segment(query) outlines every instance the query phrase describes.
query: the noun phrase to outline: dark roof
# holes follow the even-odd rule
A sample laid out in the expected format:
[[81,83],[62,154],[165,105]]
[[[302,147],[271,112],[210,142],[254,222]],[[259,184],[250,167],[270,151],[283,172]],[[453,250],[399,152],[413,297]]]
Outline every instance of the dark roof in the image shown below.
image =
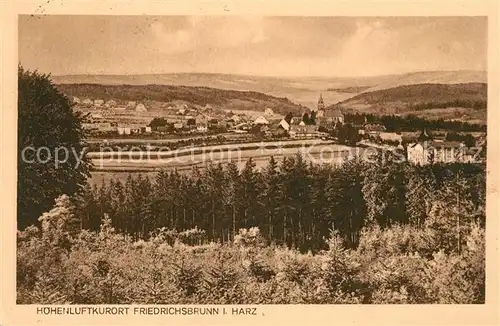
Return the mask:
[[434,147],[444,147],[448,148],[453,147],[459,147],[463,146],[463,143],[455,141],[439,141],[441,142],[434,141],[430,141],[429,144]]
[[418,144],[425,145],[423,144],[427,143],[427,147],[442,148],[459,148],[463,146],[464,146],[464,144],[460,142],[452,141],[430,141],[424,142],[420,142],[414,143],[409,146],[413,147]]
[[345,117],[339,109],[328,109],[324,111],[324,116],[328,118],[341,117]]

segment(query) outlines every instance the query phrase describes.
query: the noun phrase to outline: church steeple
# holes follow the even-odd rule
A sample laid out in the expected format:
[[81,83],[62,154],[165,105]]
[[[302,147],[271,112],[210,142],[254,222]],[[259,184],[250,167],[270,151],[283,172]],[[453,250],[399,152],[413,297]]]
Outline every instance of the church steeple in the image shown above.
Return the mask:
[[320,110],[323,110],[325,106],[324,103],[322,96],[322,93],[320,93],[320,96],[318,102],[318,107],[317,105],[318,111]]

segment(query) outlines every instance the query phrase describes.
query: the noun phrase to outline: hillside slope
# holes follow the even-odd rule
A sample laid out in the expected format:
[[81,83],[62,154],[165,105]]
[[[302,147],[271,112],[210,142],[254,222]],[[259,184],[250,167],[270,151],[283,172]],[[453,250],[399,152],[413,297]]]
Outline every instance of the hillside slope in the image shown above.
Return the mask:
[[[432,71],[430,72],[419,72],[394,75],[387,75],[367,77],[277,77],[200,73],[156,74],[128,75],[80,75],[52,76],[52,80],[57,84],[79,84],[83,83],[90,84],[113,85],[147,85],[152,84],[181,86],[210,87],[222,89],[259,92],[278,97],[285,97],[296,103],[312,108],[316,108],[319,93],[323,91],[323,97],[326,104],[334,104],[345,100],[362,91],[378,90],[411,84],[433,83],[448,84],[479,82],[484,84],[487,80],[486,71]],[[346,94],[345,89],[350,90]]]
[[483,83],[466,83],[462,84],[420,84],[400,86],[388,89],[364,92],[330,107],[340,107],[348,111],[379,114],[412,114],[428,118],[459,119],[470,121],[471,120],[477,120],[486,121],[487,84]]
[[119,102],[134,101],[138,101],[146,103],[152,108],[159,107],[159,103],[172,103],[178,101],[201,107],[209,105],[222,109],[263,111],[267,108],[271,108],[276,112],[283,114],[290,112],[298,113],[304,111],[304,107],[294,103],[285,98],[280,98],[257,92],[249,91],[238,91],[204,87],[179,86],[165,85],[111,85],[89,84],[56,84],[59,90],[69,96],[75,96],[82,99],[86,98],[108,100],[112,99]]

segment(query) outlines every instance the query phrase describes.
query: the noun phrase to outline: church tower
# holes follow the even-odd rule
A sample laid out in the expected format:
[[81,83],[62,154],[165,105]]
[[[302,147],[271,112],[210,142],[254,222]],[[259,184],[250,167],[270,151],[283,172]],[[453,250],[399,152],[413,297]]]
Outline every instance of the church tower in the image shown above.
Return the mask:
[[323,117],[324,115],[324,111],[325,107],[324,103],[321,92],[320,95],[318,102],[317,109],[317,117]]

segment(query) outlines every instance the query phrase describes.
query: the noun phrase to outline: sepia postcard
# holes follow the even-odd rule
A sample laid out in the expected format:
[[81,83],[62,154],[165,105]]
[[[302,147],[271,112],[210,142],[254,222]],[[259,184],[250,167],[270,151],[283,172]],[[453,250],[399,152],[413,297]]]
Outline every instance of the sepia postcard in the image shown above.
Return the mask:
[[42,324],[47,325],[85,324],[364,325],[497,325],[499,321],[497,183],[499,92],[498,2],[494,1],[290,1],[186,2],[50,1],[3,3],[2,20],[2,273],[0,325]]

